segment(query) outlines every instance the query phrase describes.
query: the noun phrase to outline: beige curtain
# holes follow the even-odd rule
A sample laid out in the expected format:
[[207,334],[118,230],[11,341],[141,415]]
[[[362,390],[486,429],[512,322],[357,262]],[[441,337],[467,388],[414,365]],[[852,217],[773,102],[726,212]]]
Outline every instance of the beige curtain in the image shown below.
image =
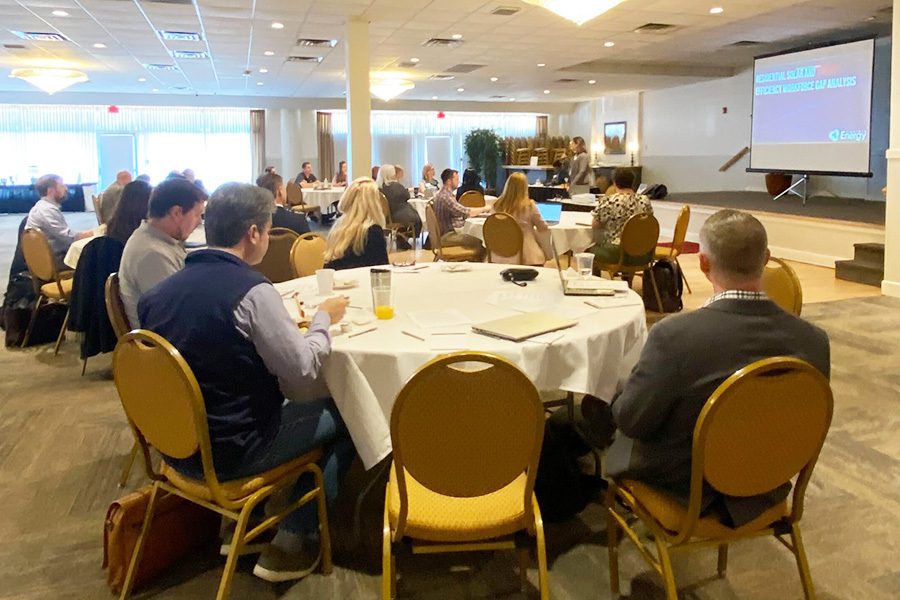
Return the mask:
[[253,171],[252,176],[254,180],[263,172],[266,166],[266,153],[265,110],[251,110],[250,114],[252,141]]
[[548,134],[548,116],[544,115],[536,116],[536,137],[540,139],[541,138],[546,138]]
[[317,132],[319,164],[319,179],[332,179],[336,172],[334,166],[334,143],[332,131],[332,114],[328,112],[317,112]]

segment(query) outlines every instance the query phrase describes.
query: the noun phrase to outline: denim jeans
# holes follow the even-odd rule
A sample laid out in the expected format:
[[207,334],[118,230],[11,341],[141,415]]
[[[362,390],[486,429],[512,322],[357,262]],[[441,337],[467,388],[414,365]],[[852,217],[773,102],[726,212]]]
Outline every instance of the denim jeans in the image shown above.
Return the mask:
[[[322,468],[326,500],[330,506],[337,496],[339,484],[354,458],[355,449],[333,400],[327,398],[306,402],[287,402],[282,408],[281,424],[272,442],[259,457],[227,474],[229,479],[238,479],[251,476],[274,468],[308,452],[317,447],[322,447],[324,456],[320,464]],[[291,514],[280,524],[280,528],[293,533],[315,538],[318,533],[318,519],[316,501],[311,501]],[[291,492],[289,500],[294,501],[314,487],[311,475],[303,475],[297,482]]]

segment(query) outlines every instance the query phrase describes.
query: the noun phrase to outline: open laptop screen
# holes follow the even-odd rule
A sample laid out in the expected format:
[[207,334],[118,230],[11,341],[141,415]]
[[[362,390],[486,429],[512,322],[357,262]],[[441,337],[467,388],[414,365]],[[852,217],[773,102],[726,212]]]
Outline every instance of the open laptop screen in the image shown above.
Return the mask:
[[558,223],[561,217],[562,208],[562,204],[537,203],[540,214],[544,221]]

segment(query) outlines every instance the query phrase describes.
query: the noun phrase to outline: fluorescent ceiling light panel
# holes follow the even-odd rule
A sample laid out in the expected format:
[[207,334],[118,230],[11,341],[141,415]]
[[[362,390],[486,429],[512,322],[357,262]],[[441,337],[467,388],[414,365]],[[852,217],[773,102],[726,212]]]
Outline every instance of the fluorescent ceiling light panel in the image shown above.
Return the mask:
[[621,4],[625,0],[524,0],[526,3],[541,7],[575,23],[579,26],[595,18]]

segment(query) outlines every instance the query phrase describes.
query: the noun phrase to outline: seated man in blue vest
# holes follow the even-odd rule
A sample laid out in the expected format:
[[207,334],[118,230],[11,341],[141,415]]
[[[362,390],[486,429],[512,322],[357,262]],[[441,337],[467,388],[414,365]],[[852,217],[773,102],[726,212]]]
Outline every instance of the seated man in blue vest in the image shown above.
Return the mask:
[[[322,381],[321,366],[330,351],[329,326],[342,319],[349,300],[339,297],[322,301],[306,335],[301,333],[272,284],[250,266],[260,263],[267,250],[274,202],[270,191],[248,184],[228,183],[215,190],[206,207],[205,226],[209,248],[186,255],[185,268],[162,282],[139,299],[138,312],[142,326],[163,336],[179,350],[197,377],[205,401],[215,470],[222,481],[244,478],[273,468],[320,446],[324,451],[323,468],[327,500],[334,500],[340,480],[356,453],[342,420]],[[283,520],[273,542],[265,547],[253,574],[272,582],[302,578],[318,564],[318,524],[314,501]],[[203,478],[199,453],[186,459],[165,458],[168,464],[188,477]],[[309,487],[309,482],[301,479],[293,492],[296,498]],[[222,550],[227,553],[230,543],[227,536]]]

